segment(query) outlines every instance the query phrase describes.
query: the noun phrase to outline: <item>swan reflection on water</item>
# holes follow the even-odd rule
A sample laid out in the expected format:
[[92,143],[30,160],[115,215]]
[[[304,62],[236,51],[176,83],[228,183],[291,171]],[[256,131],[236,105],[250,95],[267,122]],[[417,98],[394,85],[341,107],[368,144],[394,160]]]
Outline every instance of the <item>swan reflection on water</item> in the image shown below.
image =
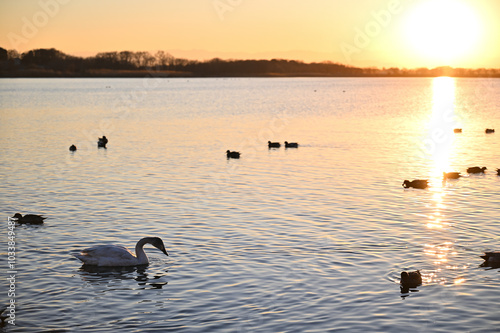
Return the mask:
[[83,264],[78,271],[83,281],[93,284],[97,284],[108,283],[119,280],[125,281],[128,280],[136,280],[140,288],[137,289],[163,289],[161,288],[169,282],[163,280],[167,274],[168,270],[164,272],[155,272],[151,274],[147,272],[148,265],[115,267],[102,267],[91,265],[87,265]]

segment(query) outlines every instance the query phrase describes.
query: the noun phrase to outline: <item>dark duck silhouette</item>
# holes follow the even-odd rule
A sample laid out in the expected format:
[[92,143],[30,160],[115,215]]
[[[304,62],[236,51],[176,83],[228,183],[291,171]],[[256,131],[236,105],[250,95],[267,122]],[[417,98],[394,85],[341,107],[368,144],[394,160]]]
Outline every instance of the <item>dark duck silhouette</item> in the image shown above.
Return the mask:
[[498,169],[496,170],[498,175],[500,176],[500,169]]
[[481,256],[479,256],[485,260],[485,264],[493,264],[500,265],[500,251],[494,251],[492,252],[485,252],[485,254]]
[[401,278],[400,285],[402,292],[406,293],[408,292],[410,288],[416,288],[416,287],[421,285],[422,283],[422,279],[421,274],[419,270],[415,271],[409,272],[405,271],[404,270],[401,274]]
[[298,148],[298,143],[290,143],[286,141],[284,142],[285,144],[285,148]]
[[460,172],[443,172],[443,178],[446,179],[457,179],[461,177]]
[[103,138],[98,138],[98,147],[106,148],[106,144],[108,143],[108,138],[107,140],[106,136],[101,137]]
[[411,181],[405,179],[402,185],[405,188],[409,188],[424,189],[428,187],[428,180],[421,180],[419,179]]
[[486,171],[487,169],[486,167],[482,167],[474,166],[476,167],[471,167],[467,168],[467,172],[470,173],[484,173],[485,169]]
[[485,131],[486,135],[487,134],[495,133],[495,131],[496,130],[487,128]]
[[278,148],[282,145],[278,142],[274,142],[268,141],[268,148]]
[[43,224],[46,217],[44,217],[40,215],[31,214],[27,214],[23,216],[19,213],[17,213],[13,216],[14,220],[15,218],[19,224]]
[[454,133],[462,133],[462,129],[460,128],[456,128],[455,130],[454,128]]
[[71,145],[69,148],[70,151],[76,151],[77,149],[78,148],[74,145]]
[[237,159],[240,158],[241,153],[240,152],[227,150],[226,152],[227,158],[233,158]]

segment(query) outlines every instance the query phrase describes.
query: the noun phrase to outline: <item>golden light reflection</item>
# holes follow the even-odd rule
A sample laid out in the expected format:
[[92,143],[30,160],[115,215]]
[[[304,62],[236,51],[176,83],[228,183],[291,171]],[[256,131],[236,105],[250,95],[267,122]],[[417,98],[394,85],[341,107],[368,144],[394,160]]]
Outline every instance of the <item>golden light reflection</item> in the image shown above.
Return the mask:
[[429,130],[429,136],[427,140],[429,146],[428,148],[434,162],[433,176],[440,179],[442,178],[442,173],[446,171],[450,171],[450,155],[452,151],[455,136],[453,132],[454,128],[458,127],[458,121],[454,110],[455,102],[455,79],[448,77],[438,77],[433,80],[433,102],[432,113],[428,124]]

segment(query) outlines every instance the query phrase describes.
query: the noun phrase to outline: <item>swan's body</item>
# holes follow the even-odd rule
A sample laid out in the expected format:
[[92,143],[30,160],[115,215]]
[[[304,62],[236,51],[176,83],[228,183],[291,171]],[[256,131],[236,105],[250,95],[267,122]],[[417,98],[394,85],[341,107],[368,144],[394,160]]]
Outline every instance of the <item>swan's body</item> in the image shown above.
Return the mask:
[[148,243],[156,247],[168,256],[168,254],[165,249],[163,242],[160,237],[145,237],[138,241],[135,248],[136,256],[126,248],[122,246],[112,245],[99,245],[84,250],[79,254],[74,256],[82,261],[84,265],[103,266],[111,267],[112,266],[132,266],[145,265],[149,264],[149,259],[144,251],[143,246]]
[[428,187],[428,180],[417,180],[419,179],[411,181],[405,179],[402,185],[405,188],[411,188],[409,187],[420,189],[424,189]]
[[46,217],[44,217],[40,215],[31,214],[27,214],[23,216],[19,213],[17,213],[12,217],[18,220],[16,221],[20,224],[43,224]]
[[486,171],[487,169],[486,167],[482,167],[474,166],[476,167],[471,167],[467,168],[467,172],[470,173],[484,173],[485,169]]
[[461,177],[460,172],[447,172],[449,173],[443,172],[443,178],[446,179],[457,179]]

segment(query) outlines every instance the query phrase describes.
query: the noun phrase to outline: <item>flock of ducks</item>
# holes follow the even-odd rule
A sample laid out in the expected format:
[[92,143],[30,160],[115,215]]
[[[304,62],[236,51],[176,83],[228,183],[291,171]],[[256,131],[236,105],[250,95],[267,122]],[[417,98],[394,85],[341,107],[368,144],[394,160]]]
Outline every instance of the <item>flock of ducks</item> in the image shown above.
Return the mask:
[[[241,154],[240,152],[227,150],[226,153],[227,159],[232,158],[236,159],[240,158]],[[299,144],[295,142],[291,142],[285,141],[284,144],[285,148],[298,148]],[[282,143],[278,142],[274,142],[268,141],[268,147],[269,149],[274,148],[280,148]]]
[[[146,237],[139,240],[135,247],[135,254],[123,246],[113,245],[99,245],[82,250],[79,254],[73,255],[77,258],[85,265],[103,267],[118,267],[148,265],[149,260],[144,250],[144,245],[149,243],[168,256],[162,239],[158,237]],[[422,284],[422,277],[419,270],[411,272],[402,271],[400,281],[402,292],[407,292],[411,288],[415,288]],[[12,218],[16,220],[19,224],[28,224],[39,225],[43,224],[46,218],[40,215],[30,214],[23,215],[17,212]],[[485,261],[483,265],[500,265],[500,251],[486,252],[482,257]],[[402,186],[406,188],[411,188],[424,189],[428,187],[428,180],[421,179],[417,179],[412,181],[404,180]],[[443,172],[443,179],[457,179],[461,176],[460,172]],[[467,173],[484,173],[487,167],[475,167],[467,168]],[[226,150],[227,158],[240,158],[241,152]],[[104,136],[98,139],[97,146],[104,149],[109,140]],[[285,141],[284,144],[285,148],[298,148],[298,143]],[[268,141],[268,148],[280,148],[282,143]],[[70,151],[76,151],[77,147],[73,144],[69,148]],[[486,129],[485,133],[494,133],[494,129]],[[461,133],[463,129],[455,129],[454,133]],[[500,169],[496,169],[499,176],[500,176]]]
[[[424,179],[417,179],[412,181],[404,180],[402,187],[407,188],[425,189],[429,186],[428,184],[428,180]],[[443,172],[443,180],[450,179],[457,179],[462,177],[460,172]],[[467,173],[472,174],[478,174],[485,173],[486,167],[480,167],[476,166],[467,168]],[[496,170],[498,176],[500,176],[500,169]]]
[[[106,136],[101,137],[103,138],[98,138],[97,144],[98,148],[107,148],[106,146],[108,142],[108,138],[107,140]],[[77,148],[73,143],[69,148],[69,150],[73,152],[77,150]]]

